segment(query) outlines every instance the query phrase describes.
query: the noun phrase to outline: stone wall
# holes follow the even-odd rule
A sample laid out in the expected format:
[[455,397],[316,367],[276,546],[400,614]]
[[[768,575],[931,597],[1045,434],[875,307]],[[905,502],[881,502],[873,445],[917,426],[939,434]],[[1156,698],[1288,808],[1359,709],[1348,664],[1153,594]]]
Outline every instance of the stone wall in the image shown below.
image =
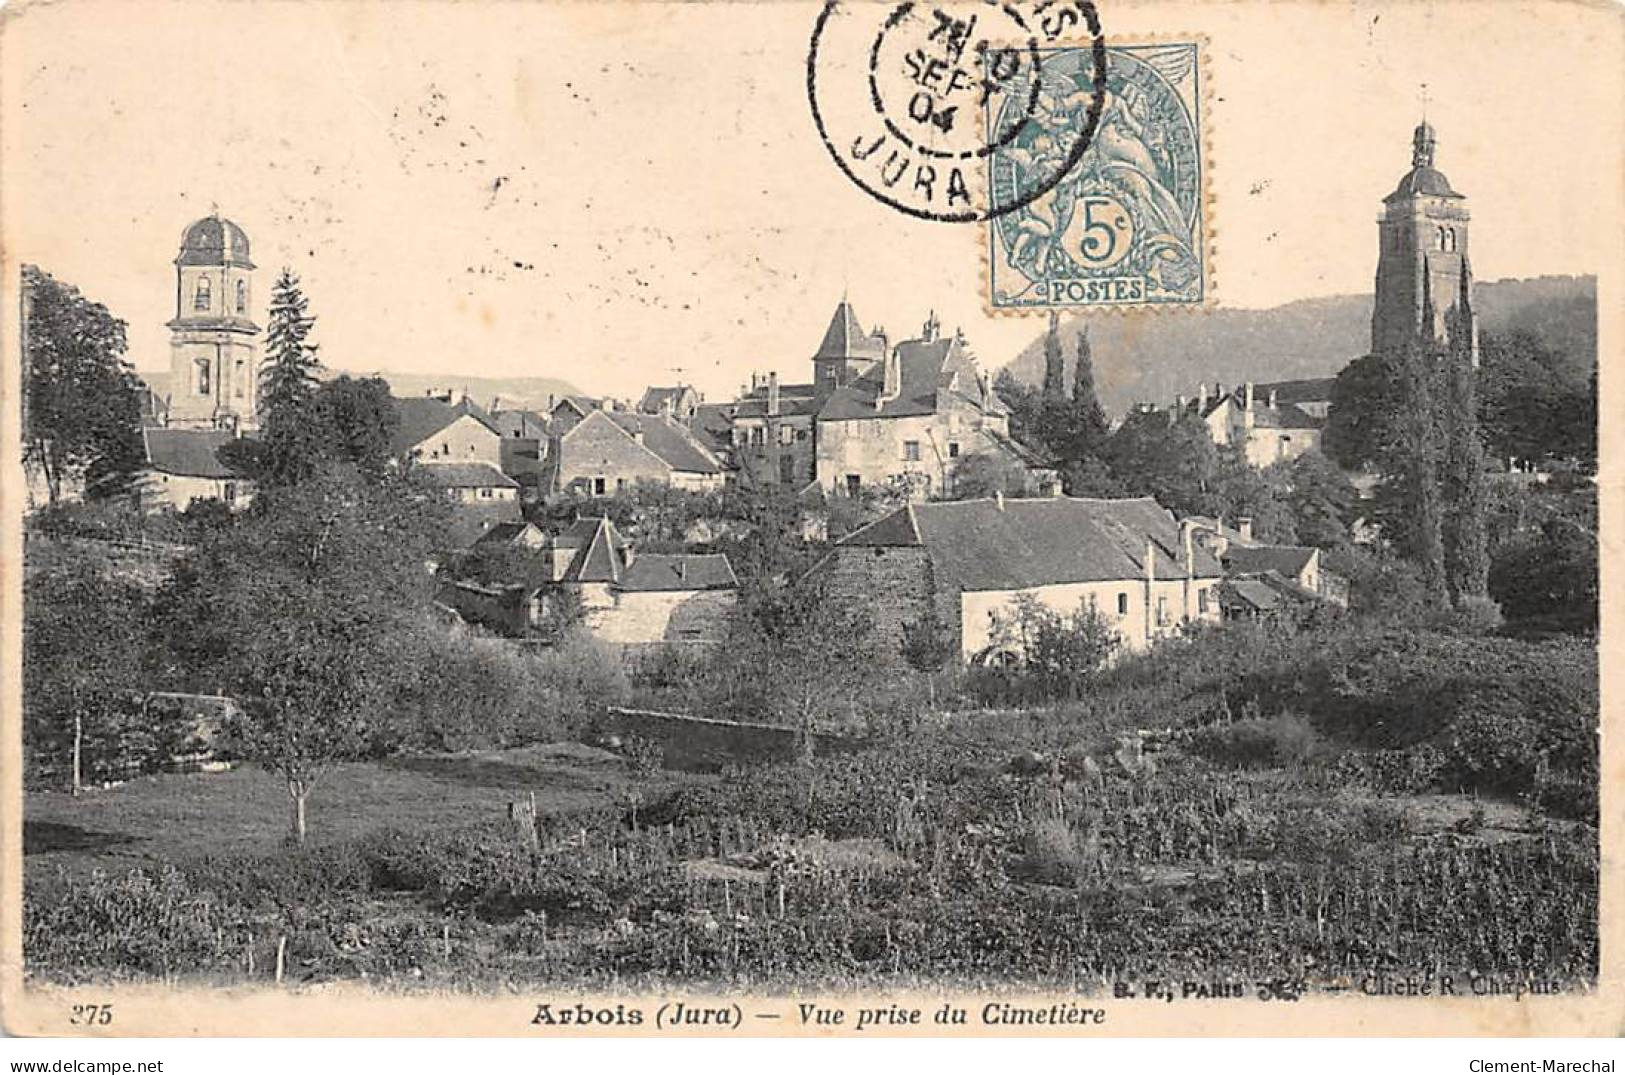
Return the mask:
[[[650,711],[609,708],[594,730],[594,738],[624,739],[633,735],[660,744],[664,751],[664,765],[669,768],[700,772],[717,772],[730,763],[793,760],[800,751],[799,735],[795,729]],[[861,749],[868,744],[863,738],[814,733],[814,754],[845,753]]]
[[928,556],[922,547],[900,547],[837,546],[816,570],[825,587],[826,599],[848,609],[865,613],[873,623],[874,655],[877,660],[900,661],[903,625],[920,619],[936,600],[938,617],[957,643],[959,617],[957,595],[936,591]]

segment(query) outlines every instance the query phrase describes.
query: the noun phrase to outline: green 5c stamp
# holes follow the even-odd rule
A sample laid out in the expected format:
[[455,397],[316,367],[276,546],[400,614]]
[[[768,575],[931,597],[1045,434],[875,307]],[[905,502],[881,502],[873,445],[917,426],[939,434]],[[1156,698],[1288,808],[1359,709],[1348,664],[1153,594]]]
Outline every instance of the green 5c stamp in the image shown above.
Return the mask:
[[[988,183],[993,202],[1017,207],[985,222],[987,306],[994,312],[1053,309],[1058,307],[1199,305],[1208,298],[1209,280],[1203,139],[1203,76],[1198,43],[1107,44],[1104,93],[1097,91],[1091,49],[1079,46],[1046,48],[1032,69],[1037,73],[1036,105],[1018,133],[987,155]],[[1099,98],[1095,137],[1058,182],[1053,182],[1054,162]],[[1023,87],[989,101],[986,122],[992,131],[1008,122],[999,112],[1029,98]],[[1027,196],[1042,183],[1047,187],[1035,197]]]

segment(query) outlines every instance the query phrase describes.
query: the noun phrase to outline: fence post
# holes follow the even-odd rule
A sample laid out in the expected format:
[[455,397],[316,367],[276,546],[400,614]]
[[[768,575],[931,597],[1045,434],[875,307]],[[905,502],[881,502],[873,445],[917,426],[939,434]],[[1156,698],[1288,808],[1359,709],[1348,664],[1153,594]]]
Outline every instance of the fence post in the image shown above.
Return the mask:
[[539,835],[536,823],[536,808],[534,791],[526,801],[509,801],[508,806],[508,815],[516,839],[520,845],[534,852],[539,850]]
[[285,934],[278,937],[274,978],[275,983],[280,985],[284,977],[286,946],[287,938]]

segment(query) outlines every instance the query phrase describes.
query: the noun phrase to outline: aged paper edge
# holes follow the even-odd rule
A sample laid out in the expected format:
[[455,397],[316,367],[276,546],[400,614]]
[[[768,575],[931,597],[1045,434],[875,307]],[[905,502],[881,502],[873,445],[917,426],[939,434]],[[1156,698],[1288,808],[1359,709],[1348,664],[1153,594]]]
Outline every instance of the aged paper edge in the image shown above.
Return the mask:
[[[541,985],[511,996],[371,991],[341,984],[282,991],[266,988],[95,984],[74,987],[28,985],[22,975],[21,596],[20,336],[17,321],[20,265],[5,239],[12,208],[0,189],[0,440],[0,773],[0,1026],[13,1035],[98,1038],[230,1036],[355,1037],[1042,1037],[1615,1036],[1625,1033],[1625,979],[1620,966],[1625,943],[1625,908],[1620,855],[1625,846],[1625,752],[1617,696],[1625,599],[1619,592],[1625,548],[1615,537],[1625,525],[1625,487],[1618,456],[1625,451],[1625,423],[1602,421],[1605,414],[1625,414],[1619,381],[1625,362],[1603,360],[1625,348],[1625,250],[1598,267],[1599,432],[1600,610],[1601,766],[1599,934],[1601,957],[1595,989],[1526,999],[1314,997],[1293,1003],[1121,1000],[1029,992],[884,991],[790,994],[711,993],[679,986],[658,994],[590,993]],[[991,1000],[1039,1005],[1067,1002],[1109,1010],[1106,1026],[1082,1028],[1058,1027],[870,1029],[861,1032],[798,1025],[796,1003],[816,1000],[849,1009],[900,1004],[932,1012],[946,1001],[975,1011]],[[756,1012],[781,1015],[732,1031],[661,1030],[652,1025],[655,1007],[666,1000],[741,1006],[748,1021]],[[539,1028],[531,1025],[537,1003],[570,1004],[580,999],[599,1007],[640,1006],[649,1014],[641,1027]],[[75,1028],[67,1024],[68,1004],[116,1003],[119,1023],[106,1029]],[[1625,161],[1622,157],[1617,201],[1599,209],[1605,226],[1625,219]],[[13,87],[0,62],[0,95]],[[31,0],[4,13],[9,16],[48,0]],[[1600,0],[1587,6],[1618,11]]]

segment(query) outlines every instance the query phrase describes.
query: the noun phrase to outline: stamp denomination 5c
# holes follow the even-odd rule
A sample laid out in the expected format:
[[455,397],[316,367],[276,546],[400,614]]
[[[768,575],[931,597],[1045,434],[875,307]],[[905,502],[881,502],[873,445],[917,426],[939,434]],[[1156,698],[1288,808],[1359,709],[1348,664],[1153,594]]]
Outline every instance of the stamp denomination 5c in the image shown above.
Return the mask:
[[[1086,46],[1041,48],[1035,107],[1018,134],[996,146],[986,157],[991,200],[1016,207],[985,223],[986,303],[991,312],[1046,310],[1058,307],[1199,305],[1209,297],[1209,274],[1201,51],[1195,42],[1107,45],[1105,89],[1094,138],[1059,182],[1053,182],[1053,159],[1062,152],[1096,97],[1093,50]],[[989,131],[1009,125],[1005,113],[1028,98],[1027,87],[1013,86],[1012,91],[989,99],[985,118]],[[1024,196],[1037,183],[1048,184],[1039,197]]]

